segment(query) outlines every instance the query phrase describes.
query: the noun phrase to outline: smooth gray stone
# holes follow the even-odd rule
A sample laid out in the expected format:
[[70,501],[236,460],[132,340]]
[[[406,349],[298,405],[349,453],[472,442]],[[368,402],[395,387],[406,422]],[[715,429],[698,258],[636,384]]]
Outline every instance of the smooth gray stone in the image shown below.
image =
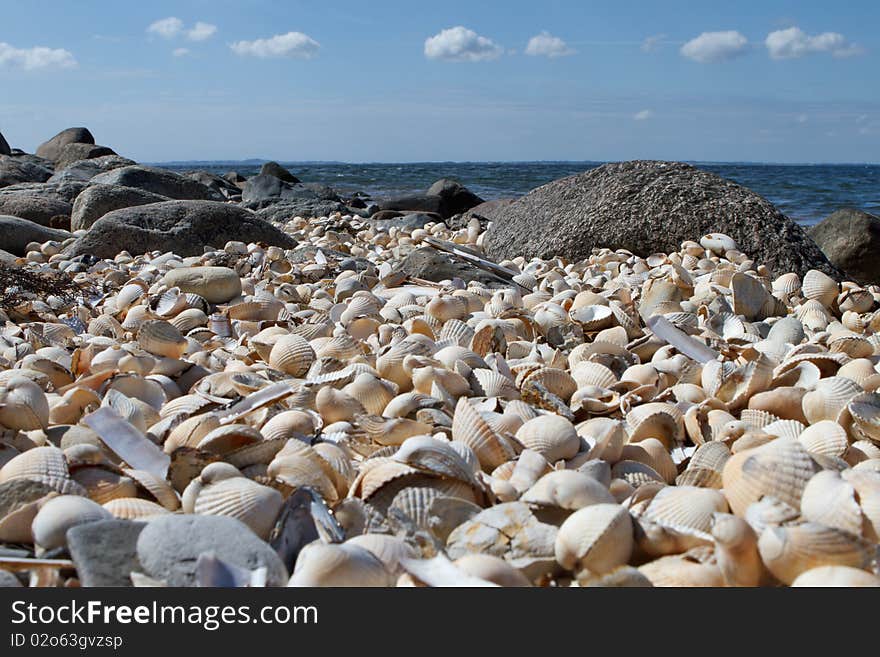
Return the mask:
[[72,527],[67,532],[68,549],[76,567],[81,585],[85,587],[132,587],[130,572],[135,571],[142,572],[142,567],[137,558],[137,540],[147,523],[116,519],[88,523]]

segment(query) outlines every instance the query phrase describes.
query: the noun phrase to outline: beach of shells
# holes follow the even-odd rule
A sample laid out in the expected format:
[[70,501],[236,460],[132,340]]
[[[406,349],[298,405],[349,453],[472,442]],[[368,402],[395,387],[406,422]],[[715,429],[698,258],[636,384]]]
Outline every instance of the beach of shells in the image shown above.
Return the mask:
[[[477,221],[457,231],[438,223],[412,230],[379,230],[355,216],[292,219],[282,227],[301,243],[296,250],[233,241],[198,257],[121,253],[113,260],[67,260],[61,243],[32,244],[24,261],[29,269],[67,271],[82,288],[76,298],[32,298],[0,315],[0,488],[21,479],[34,483],[17,501],[0,499],[0,568],[29,586],[78,586],[81,576],[68,550],[69,529],[114,518],[149,524],[172,514],[231,517],[279,554],[291,586],[877,586],[880,509],[880,287],[836,282],[822,273],[769,272],[723,234],[697,235],[674,253],[640,256],[598,248],[585,262],[517,258],[496,264],[511,277],[493,286],[458,279],[437,283],[407,277],[398,267],[409,251],[437,241],[479,257],[483,234]],[[267,573],[205,553],[199,585],[265,585]],[[167,585],[161,574],[137,569],[119,574],[134,585]]]

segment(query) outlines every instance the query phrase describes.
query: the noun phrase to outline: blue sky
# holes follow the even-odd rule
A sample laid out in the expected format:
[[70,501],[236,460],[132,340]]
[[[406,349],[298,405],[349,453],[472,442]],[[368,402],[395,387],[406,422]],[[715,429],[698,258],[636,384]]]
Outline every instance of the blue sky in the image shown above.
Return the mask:
[[0,0],[0,130],[11,144],[30,151],[64,126],[87,125],[99,141],[136,160],[276,158],[286,160],[401,161],[436,160],[609,160],[649,158],[721,161],[830,162],[880,162],[880,2],[665,1],[661,2],[563,0],[487,2],[193,0],[172,2]]

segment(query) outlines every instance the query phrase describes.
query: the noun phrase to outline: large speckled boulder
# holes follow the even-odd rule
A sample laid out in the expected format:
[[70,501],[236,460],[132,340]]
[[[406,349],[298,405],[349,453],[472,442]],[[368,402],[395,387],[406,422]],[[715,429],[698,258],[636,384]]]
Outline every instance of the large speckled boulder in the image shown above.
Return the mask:
[[71,230],[89,229],[99,219],[106,214],[117,209],[132,207],[172,200],[167,197],[140,189],[118,185],[100,184],[95,184],[90,186],[78,195],[73,205],[71,217]]
[[220,194],[200,183],[171,171],[160,168],[134,165],[114,169],[110,171],[95,176],[91,181],[96,184],[112,184],[133,187],[178,200],[224,200]]
[[678,250],[682,241],[695,240],[710,232],[725,233],[734,239],[742,251],[777,274],[792,271],[802,275],[810,269],[819,269],[839,279],[842,275],[808,236],[803,228],[787,218],[766,199],[742,186],[684,163],[656,161],[631,161],[604,165],[590,171],[550,182],[492,213],[493,224],[485,238],[485,250],[490,257],[496,258],[561,256],[571,260],[586,259],[594,248],[626,249],[641,256]]
[[63,149],[66,145],[75,143],[82,144],[95,144],[94,137],[88,129],[83,127],[75,127],[66,129],[62,131],[38,147],[36,153],[39,157],[54,161],[58,159]]

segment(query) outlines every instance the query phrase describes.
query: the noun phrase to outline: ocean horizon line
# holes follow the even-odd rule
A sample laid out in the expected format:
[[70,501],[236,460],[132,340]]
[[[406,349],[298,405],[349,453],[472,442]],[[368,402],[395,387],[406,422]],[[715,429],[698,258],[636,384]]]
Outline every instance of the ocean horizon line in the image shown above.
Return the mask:
[[[216,165],[221,164],[250,164],[257,165],[272,161],[285,164],[320,165],[392,165],[425,164],[437,165],[450,164],[458,165],[479,164],[502,164],[506,165],[521,164],[602,164],[627,161],[629,160],[458,160],[394,160],[382,161],[378,160],[364,161],[324,160],[294,160],[263,158],[244,158],[242,159],[205,159],[148,161],[143,164],[159,166],[166,165],[174,166],[204,164]],[[880,162],[805,162],[783,161],[713,160],[667,160],[695,165],[754,166],[839,166],[843,167],[862,166],[880,166]],[[652,158],[639,158],[645,160]]]

